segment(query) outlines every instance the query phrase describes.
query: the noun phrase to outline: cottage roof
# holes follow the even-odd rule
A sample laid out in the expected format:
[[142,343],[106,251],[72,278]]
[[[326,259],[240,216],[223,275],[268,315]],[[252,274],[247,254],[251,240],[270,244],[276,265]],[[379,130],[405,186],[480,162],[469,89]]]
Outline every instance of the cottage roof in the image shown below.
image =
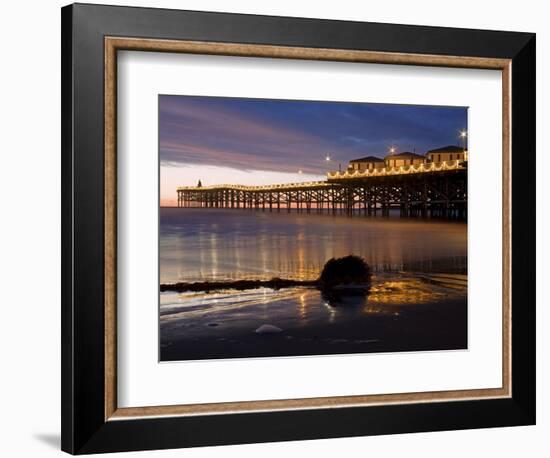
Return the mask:
[[413,159],[415,158],[424,159],[424,156],[412,152],[408,152],[407,151],[397,154],[391,154],[386,156],[385,159]]
[[434,153],[461,153],[465,150],[463,148],[458,146],[453,145],[449,145],[447,146],[446,146],[431,150],[427,151],[426,155]]
[[374,156],[366,156],[366,157],[355,159],[349,161],[350,163],[367,162],[383,162],[384,160],[378,157]]

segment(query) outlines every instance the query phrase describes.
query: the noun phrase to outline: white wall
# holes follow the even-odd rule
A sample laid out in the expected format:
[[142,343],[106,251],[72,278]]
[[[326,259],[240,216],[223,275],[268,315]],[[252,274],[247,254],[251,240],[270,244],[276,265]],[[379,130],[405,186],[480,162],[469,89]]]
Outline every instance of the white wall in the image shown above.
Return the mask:
[[[60,8],[64,2],[53,0],[27,2],[3,2],[0,18],[2,57],[0,112],[0,206],[2,216],[0,224],[0,350],[1,360],[0,373],[0,454],[11,457],[43,457],[59,454],[60,314]],[[548,14],[539,0],[484,2],[469,0],[452,3],[422,0],[398,0],[383,2],[360,2],[356,0],[301,2],[286,0],[263,2],[250,0],[152,1],[129,0],[133,5],[234,12],[493,29],[528,31],[538,33],[538,180],[539,196],[538,349],[539,425],[531,427],[419,434],[195,449],[183,451],[150,452],[151,456],[225,457],[290,456],[305,454],[313,456],[362,456],[453,457],[497,455],[501,457],[548,456],[550,430],[549,399],[543,386],[548,368],[549,340],[544,338],[541,331],[550,327],[549,314],[542,311],[543,294],[546,304],[550,298],[549,287],[542,284],[550,269],[543,271],[542,258],[550,259],[548,243],[543,248],[540,233],[550,228],[549,185],[542,183],[542,172],[548,161],[543,158],[543,112],[550,108],[549,93],[542,88],[543,68],[548,62],[550,35],[547,25]],[[126,4],[115,0],[108,0],[109,4]]]

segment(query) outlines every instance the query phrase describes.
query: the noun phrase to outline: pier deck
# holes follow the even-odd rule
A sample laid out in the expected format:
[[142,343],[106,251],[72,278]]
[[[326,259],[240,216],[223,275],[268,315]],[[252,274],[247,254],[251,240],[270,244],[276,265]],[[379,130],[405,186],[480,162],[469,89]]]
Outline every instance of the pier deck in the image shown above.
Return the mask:
[[327,174],[327,181],[251,186],[228,184],[210,186],[193,186],[177,187],[178,207],[244,209],[277,212],[294,210],[306,213],[320,213],[324,212],[343,213],[351,216],[359,214],[369,215],[379,213],[388,216],[390,209],[399,209],[402,216],[439,217],[465,219],[467,206],[467,167],[465,162],[454,161],[450,163],[432,164],[361,172],[335,172]]

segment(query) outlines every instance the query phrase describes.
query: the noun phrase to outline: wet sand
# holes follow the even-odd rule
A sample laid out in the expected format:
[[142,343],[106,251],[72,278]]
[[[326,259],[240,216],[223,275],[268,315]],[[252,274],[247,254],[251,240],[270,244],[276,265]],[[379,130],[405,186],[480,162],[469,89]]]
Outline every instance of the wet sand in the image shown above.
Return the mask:
[[[230,358],[339,354],[467,349],[467,325],[466,276],[453,274],[414,274],[401,272],[375,275],[369,295],[328,299],[317,289],[309,287],[286,288],[279,290],[261,288],[248,291],[219,291],[212,293],[162,293],[161,298],[161,336],[160,361],[173,361]],[[275,326],[280,332],[264,334],[255,332],[263,325]]]

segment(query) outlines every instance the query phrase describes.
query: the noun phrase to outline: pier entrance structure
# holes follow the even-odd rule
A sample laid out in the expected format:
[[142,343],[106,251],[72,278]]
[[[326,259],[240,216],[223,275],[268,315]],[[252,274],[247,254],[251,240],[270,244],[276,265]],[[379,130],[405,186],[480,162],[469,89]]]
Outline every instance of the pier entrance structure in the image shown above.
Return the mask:
[[307,182],[258,186],[250,186],[226,184],[210,186],[177,187],[178,207],[195,208],[245,209],[262,211],[277,212],[292,210],[303,213],[341,213],[349,216],[378,214],[389,215],[391,209],[399,209],[401,216],[435,217],[465,219],[467,215],[467,162],[457,161],[423,164],[361,171],[329,172],[326,181]]

